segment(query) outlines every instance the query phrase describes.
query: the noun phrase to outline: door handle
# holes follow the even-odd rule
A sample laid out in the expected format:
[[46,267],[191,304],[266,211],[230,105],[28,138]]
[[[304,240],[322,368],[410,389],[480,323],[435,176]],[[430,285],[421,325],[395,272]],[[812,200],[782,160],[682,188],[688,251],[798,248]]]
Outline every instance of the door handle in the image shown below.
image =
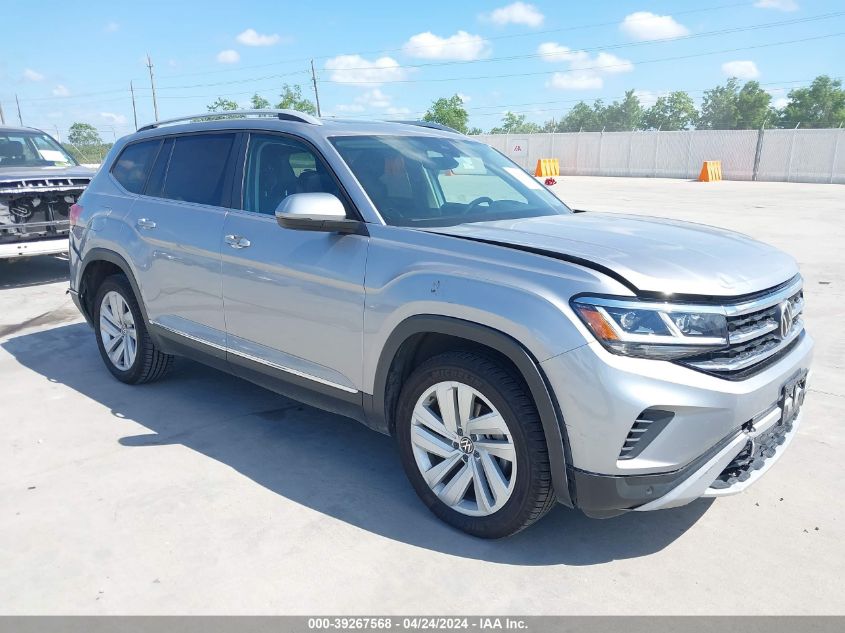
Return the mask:
[[231,247],[237,249],[247,248],[247,247],[251,246],[251,242],[244,237],[236,235],[226,235],[225,238],[226,243]]
[[145,218],[141,218],[137,220],[136,225],[139,228],[148,230],[156,228],[157,224],[153,221]]

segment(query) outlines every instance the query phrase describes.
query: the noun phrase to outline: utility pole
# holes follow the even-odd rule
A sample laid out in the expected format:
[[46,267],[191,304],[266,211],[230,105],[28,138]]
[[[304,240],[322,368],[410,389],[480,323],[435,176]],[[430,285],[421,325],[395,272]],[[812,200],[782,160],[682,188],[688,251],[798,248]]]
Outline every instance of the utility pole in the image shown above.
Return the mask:
[[16,93],[15,98],[17,106],[17,111],[20,125],[23,126],[23,124],[20,106],[18,96]]
[[159,120],[157,104],[153,70],[153,65],[150,58],[149,54],[147,54],[147,65],[149,72],[151,85],[152,97],[154,112],[154,117],[157,122]]
[[137,116],[136,105],[134,91],[133,83],[134,82],[130,81],[130,90],[132,102],[135,130],[137,131],[138,127]]
[[5,125],[5,118],[2,105],[2,102],[0,102],[0,124]]
[[318,90],[314,62],[311,58],[311,69],[312,81],[315,95],[317,114],[318,117],[321,117],[321,111]]
[[60,144],[62,142],[61,135],[59,129],[57,125],[54,125],[54,129],[56,133],[56,138]]

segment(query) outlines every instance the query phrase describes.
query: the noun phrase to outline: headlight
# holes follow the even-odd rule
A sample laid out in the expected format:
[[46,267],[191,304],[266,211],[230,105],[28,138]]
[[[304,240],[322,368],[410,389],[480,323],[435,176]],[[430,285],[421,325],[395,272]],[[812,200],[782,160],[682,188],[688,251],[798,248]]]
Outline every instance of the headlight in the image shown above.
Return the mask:
[[722,308],[706,306],[691,307],[680,304],[653,303],[621,298],[579,297],[571,302],[573,309],[596,337],[609,351],[621,355],[669,360],[697,354],[728,346],[728,331],[726,318]]

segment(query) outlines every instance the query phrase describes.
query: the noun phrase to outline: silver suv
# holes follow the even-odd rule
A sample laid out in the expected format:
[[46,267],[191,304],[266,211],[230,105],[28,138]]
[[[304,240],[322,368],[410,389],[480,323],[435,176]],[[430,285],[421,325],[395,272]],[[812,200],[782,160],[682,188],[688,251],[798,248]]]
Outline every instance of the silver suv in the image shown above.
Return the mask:
[[797,431],[813,344],[802,323],[802,280],[792,257],[742,235],[689,223],[613,214],[573,212],[537,180],[488,146],[435,124],[323,120],[293,111],[244,111],[210,122],[205,115],[151,124],[117,143],[71,213],[71,294],[95,332],[102,359],[116,379],[135,384],[162,378],[177,355],[191,357],[307,403],[350,417],[395,438],[406,473],[425,506],[446,522],[476,536],[494,538],[514,534],[543,516],[557,501],[596,518],[683,505],[699,497],[715,497],[743,491],[777,461]]

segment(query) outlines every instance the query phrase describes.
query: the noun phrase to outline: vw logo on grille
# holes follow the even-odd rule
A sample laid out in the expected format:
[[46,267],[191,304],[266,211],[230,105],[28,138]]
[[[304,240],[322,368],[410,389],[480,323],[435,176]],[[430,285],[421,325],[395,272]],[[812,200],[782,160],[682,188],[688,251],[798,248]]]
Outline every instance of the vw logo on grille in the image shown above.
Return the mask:
[[791,301],[787,300],[780,304],[779,309],[779,326],[778,333],[780,338],[783,339],[789,334],[794,321],[794,316]]
[[474,452],[474,446],[472,440],[466,436],[462,436],[459,441],[459,446],[460,450],[466,454],[470,454]]

